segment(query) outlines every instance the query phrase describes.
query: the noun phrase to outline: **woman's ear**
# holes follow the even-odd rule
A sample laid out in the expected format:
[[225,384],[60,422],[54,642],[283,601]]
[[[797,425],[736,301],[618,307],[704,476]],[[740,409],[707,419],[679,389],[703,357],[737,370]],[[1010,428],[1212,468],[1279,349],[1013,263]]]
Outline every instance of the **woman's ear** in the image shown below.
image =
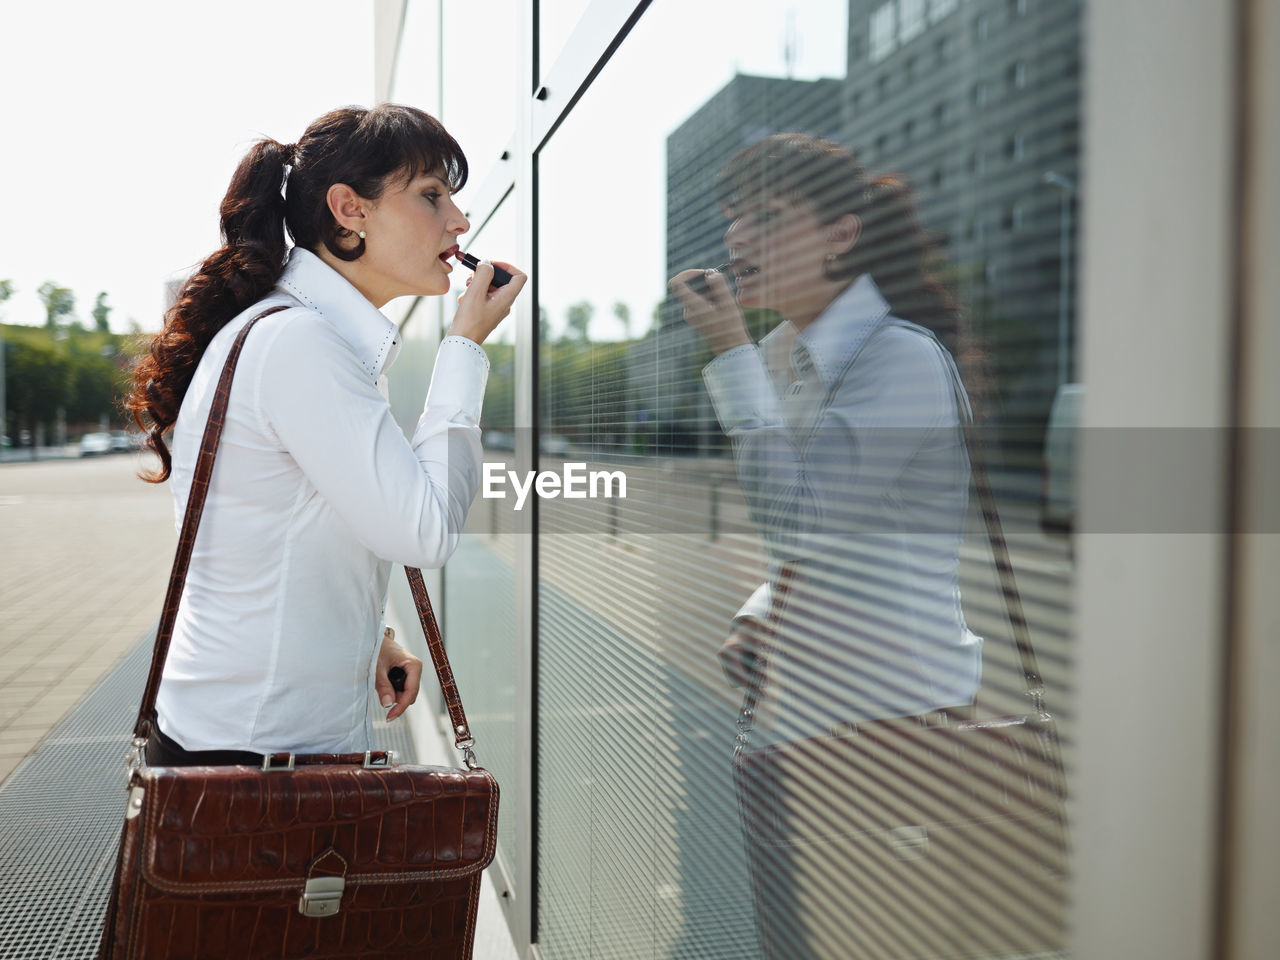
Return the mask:
[[850,251],[856,245],[861,233],[861,219],[856,215],[848,212],[826,227],[827,237],[828,253],[835,256],[840,256]]
[[365,228],[365,215],[366,201],[362,198],[348,185],[341,183],[334,183],[328,190],[326,196],[327,204],[338,225],[356,235]]

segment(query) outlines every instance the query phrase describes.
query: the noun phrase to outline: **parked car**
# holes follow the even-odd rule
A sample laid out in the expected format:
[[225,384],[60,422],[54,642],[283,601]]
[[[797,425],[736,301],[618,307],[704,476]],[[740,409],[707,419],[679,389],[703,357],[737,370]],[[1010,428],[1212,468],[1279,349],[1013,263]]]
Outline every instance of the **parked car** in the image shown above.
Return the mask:
[[569,439],[559,435],[547,435],[541,437],[540,444],[541,452],[549,456],[562,458],[570,456],[571,446]]
[[140,448],[141,444],[141,435],[123,430],[119,430],[111,432],[111,450],[114,452],[126,452]]
[[515,436],[509,433],[493,430],[486,430],[482,436],[483,449],[511,451],[515,451]]
[[1084,388],[1081,384],[1067,383],[1059,387],[1052,406],[1046,431],[1041,475],[1042,479],[1040,521],[1041,531],[1051,535],[1070,535],[1075,527],[1078,436]]
[[103,432],[87,433],[81,437],[79,447],[81,457],[106,454],[112,452],[112,437],[110,433]]

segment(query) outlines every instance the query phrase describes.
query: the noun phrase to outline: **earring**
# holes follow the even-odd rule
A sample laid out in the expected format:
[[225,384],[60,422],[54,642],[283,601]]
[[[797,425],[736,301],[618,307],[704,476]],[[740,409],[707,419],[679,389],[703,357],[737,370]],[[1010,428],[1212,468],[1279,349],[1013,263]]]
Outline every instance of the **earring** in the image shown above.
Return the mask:
[[362,230],[358,233],[358,237],[363,241],[366,237],[366,232]]
[[825,258],[827,262],[832,262],[836,261],[837,257],[835,254],[828,254]]

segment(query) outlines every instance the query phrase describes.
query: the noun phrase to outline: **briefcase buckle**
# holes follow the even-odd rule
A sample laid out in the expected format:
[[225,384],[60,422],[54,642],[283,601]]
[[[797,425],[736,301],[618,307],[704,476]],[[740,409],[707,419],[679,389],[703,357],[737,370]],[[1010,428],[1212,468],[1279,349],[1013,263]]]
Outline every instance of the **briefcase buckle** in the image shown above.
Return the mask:
[[324,917],[336,915],[340,910],[340,905],[345,885],[345,879],[341,877],[318,877],[307,880],[299,903],[299,912],[306,917]]

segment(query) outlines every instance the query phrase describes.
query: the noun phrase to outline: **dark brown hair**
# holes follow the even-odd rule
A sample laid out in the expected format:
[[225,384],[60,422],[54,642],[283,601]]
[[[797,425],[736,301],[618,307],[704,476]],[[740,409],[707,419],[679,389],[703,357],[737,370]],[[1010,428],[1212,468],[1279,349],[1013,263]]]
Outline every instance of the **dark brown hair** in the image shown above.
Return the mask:
[[861,222],[861,234],[851,250],[823,266],[828,279],[852,281],[862,274],[870,274],[885,297],[894,315],[931,329],[954,354],[956,347],[959,308],[933,273],[939,255],[918,220],[911,191],[902,176],[869,178],[850,149],[833,142],[802,134],[789,133],[769,136],[737,153],[716,176],[717,200],[730,211],[749,197],[798,197],[810,201],[821,224],[832,223],[847,214],[855,214]]
[[267,138],[256,143],[238,165],[220,208],[222,247],[206,259],[181,287],[174,304],[166,311],[164,329],[153,338],[134,369],[132,389],[123,405],[147,436],[147,446],[161,458],[161,468],[143,478],[162,483],[171,473],[171,457],[163,436],[174,423],[193,374],[208,344],[223,326],[271,291],[283,272],[287,254],[286,231],[295,245],[316,251],[322,245],[337,258],[353,262],[365,253],[364,239],[351,245],[352,233],[338,225],[327,205],[327,192],[334,183],[346,184],[362,197],[376,201],[394,177],[407,182],[421,174],[441,171],[453,191],[462,189],[469,171],[462,149],[435,118],[413,107],[385,103],[372,109],[349,107],[331,111],[312,123],[297,144],[285,145]]

